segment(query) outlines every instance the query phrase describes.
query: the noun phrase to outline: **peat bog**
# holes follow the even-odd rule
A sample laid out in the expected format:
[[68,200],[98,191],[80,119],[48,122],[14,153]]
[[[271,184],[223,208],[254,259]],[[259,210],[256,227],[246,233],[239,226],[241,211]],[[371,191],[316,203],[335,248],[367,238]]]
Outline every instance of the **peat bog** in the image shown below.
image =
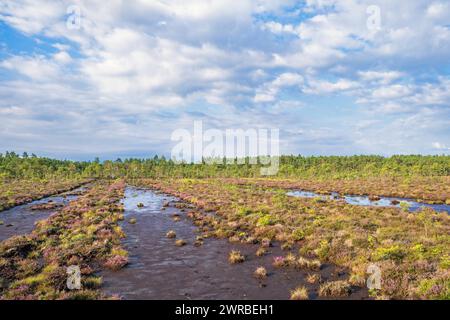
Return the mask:
[[34,228],[36,222],[47,217],[57,209],[66,205],[71,201],[76,199],[79,195],[86,191],[86,187],[80,187],[71,192],[64,193],[48,197],[33,201],[27,204],[16,206],[0,213],[0,219],[2,222],[0,226],[0,241],[1,241],[16,235],[24,235],[31,232]]
[[[257,168],[242,166],[177,165],[162,159],[82,163],[22,158],[9,155],[0,159],[1,177],[0,192],[0,299],[293,299],[450,299],[450,187],[448,157],[422,157],[410,156],[390,158],[364,157],[332,158],[282,158],[279,177],[256,178]],[[80,269],[80,288],[68,288],[68,268],[74,266]],[[367,289],[366,283],[374,267],[381,271],[380,288]],[[21,169],[36,166],[32,171]]]
[[[125,191],[124,208],[124,221],[120,224],[127,236],[123,241],[124,247],[129,253],[129,263],[127,267],[115,272],[103,272],[103,289],[110,295],[116,294],[125,299],[289,299],[291,291],[302,284],[308,293],[306,298],[313,299],[318,298],[320,282],[345,279],[348,275],[344,270],[332,265],[324,265],[316,269],[281,268],[274,266],[273,260],[287,253],[280,249],[278,242],[267,248],[267,253],[260,257],[256,256],[257,244],[230,243],[226,240],[207,237],[194,226],[188,215],[194,208],[172,197],[149,190],[129,188]],[[348,299],[368,298],[367,290],[353,286],[352,292],[343,296]],[[231,252],[238,252],[245,259],[236,263],[230,263],[228,256]],[[266,272],[263,277],[255,277],[254,272],[262,267]],[[306,279],[314,274],[321,280],[308,283]],[[186,245],[180,247],[175,245],[176,239],[185,241]],[[173,232],[175,237],[167,237],[166,232]],[[129,219],[136,219],[136,224],[130,224]],[[145,206],[138,206],[141,202]],[[181,217],[179,220],[173,217]]]

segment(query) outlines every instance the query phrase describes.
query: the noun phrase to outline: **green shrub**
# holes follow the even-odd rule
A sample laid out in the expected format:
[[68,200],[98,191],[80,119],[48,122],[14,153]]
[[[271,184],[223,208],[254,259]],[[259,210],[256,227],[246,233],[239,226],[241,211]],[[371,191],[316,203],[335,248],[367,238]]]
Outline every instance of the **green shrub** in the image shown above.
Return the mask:
[[248,215],[252,214],[252,210],[251,209],[244,207],[242,207],[237,209],[237,212],[236,212],[239,217],[244,217]]
[[304,239],[305,237],[304,231],[302,229],[298,228],[293,231],[292,236],[295,241],[299,241]]
[[400,261],[404,258],[406,254],[404,250],[399,245],[395,245],[390,247],[384,248],[377,248],[373,254],[373,258],[378,261],[379,260],[393,260]]
[[259,226],[266,226],[275,224],[275,220],[271,215],[267,214],[262,216],[258,219],[257,224]]

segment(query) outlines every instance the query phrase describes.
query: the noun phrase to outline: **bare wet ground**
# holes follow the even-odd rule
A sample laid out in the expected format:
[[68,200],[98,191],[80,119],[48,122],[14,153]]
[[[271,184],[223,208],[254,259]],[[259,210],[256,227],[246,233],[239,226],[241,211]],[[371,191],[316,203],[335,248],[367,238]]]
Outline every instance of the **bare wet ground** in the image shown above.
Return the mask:
[[35,209],[44,204],[51,204],[57,207],[63,206],[76,199],[79,194],[85,190],[86,190],[87,186],[83,186],[81,187],[69,192],[44,198],[0,212],[0,241],[2,241],[16,235],[22,235],[30,233],[34,228],[36,222],[46,218],[57,209]]
[[[273,257],[288,254],[277,247],[270,248],[270,254],[259,258],[255,255],[258,245],[232,244],[222,239],[205,239],[204,244],[198,248],[193,245],[197,234],[196,229],[182,211],[172,206],[162,210],[164,202],[173,202],[177,199],[150,191],[128,188],[124,199],[125,211],[125,220],[121,225],[128,237],[124,241],[124,246],[130,252],[129,266],[116,272],[108,271],[103,273],[103,288],[106,294],[116,294],[125,299],[289,299],[290,291],[301,284],[308,288],[310,300],[317,298],[318,284],[310,284],[305,281],[306,274],[315,272],[282,268],[278,269],[272,266]],[[324,265],[320,272],[323,281],[344,279],[348,275],[334,266]],[[228,263],[228,253],[235,248],[247,257],[244,263],[232,265]],[[182,247],[175,246],[175,240],[166,238],[166,232],[174,229],[178,238],[187,241],[187,245]],[[263,281],[255,279],[253,274],[258,266],[264,266],[270,275]],[[355,287],[349,299],[367,299],[367,290]],[[171,218],[174,213],[181,214],[181,220],[176,222]],[[128,222],[133,218],[137,220],[135,224]],[[145,204],[143,208],[138,208],[139,203]]]

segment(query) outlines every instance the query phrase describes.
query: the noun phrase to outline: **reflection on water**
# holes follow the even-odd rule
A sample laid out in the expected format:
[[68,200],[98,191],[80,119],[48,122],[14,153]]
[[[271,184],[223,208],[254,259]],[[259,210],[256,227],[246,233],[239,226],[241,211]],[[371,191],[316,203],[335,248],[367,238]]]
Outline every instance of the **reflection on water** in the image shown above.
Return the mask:
[[287,195],[296,197],[311,198],[319,198],[325,200],[336,200],[340,199],[344,200],[348,204],[365,206],[388,207],[395,207],[399,208],[403,206],[408,207],[410,212],[414,212],[424,207],[429,207],[439,212],[445,212],[450,213],[450,205],[442,204],[429,204],[421,203],[414,201],[410,199],[390,197],[379,197],[379,199],[370,199],[369,196],[364,196],[348,195],[342,196],[334,192],[329,195],[322,195],[314,192],[308,191],[303,191],[299,190],[297,191],[292,191],[287,193]]

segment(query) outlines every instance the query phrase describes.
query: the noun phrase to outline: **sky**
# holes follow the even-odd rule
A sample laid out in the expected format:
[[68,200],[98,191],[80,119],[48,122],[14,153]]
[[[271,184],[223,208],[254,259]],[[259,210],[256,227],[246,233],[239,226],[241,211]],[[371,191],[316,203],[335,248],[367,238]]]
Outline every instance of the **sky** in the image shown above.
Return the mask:
[[45,156],[83,160],[95,158],[148,157],[157,154],[168,155],[175,144],[170,135],[177,129],[192,130],[194,121],[203,121],[203,127],[211,129],[279,129],[280,151],[284,154],[325,155],[380,154],[450,154],[450,0],[345,0],[174,0],[90,1],[1,0],[0,8],[0,152],[10,151],[34,153]]

